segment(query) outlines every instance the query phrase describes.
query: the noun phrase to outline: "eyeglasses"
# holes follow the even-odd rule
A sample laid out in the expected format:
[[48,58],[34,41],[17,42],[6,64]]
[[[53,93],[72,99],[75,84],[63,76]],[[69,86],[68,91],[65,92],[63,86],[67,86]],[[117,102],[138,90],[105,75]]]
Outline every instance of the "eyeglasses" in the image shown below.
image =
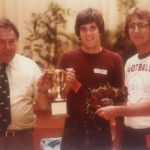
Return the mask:
[[133,23],[128,26],[128,28],[130,32],[134,32],[136,27],[141,31],[141,30],[145,30],[147,27],[148,25],[149,27],[149,23],[140,22],[138,23]]

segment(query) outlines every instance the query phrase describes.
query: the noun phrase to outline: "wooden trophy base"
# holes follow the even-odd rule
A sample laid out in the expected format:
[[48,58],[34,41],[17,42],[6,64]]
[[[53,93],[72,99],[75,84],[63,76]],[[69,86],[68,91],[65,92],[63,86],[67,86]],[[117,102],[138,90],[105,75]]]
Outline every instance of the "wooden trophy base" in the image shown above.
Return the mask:
[[60,100],[62,101],[55,101],[51,102],[51,109],[52,115],[67,115],[67,108],[66,101],[62,100],[64,101]]

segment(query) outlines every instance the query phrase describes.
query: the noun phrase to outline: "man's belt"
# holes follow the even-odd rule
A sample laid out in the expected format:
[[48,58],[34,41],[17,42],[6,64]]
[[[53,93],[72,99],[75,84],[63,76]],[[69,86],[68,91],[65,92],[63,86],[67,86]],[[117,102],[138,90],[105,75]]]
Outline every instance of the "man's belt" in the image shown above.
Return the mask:
[[6,129],[8,130],[2,131],[0,132],[0,136],[11,137],[21,136],[22,135],[26,133],[26,132],[33,131],[33,129],[29,129],[17,130],[12,130],[8,129],[10,130]]
[[150,128],[137,129],[129,127],[126,127],[125,125],[125,132],[135,133],[142,134],[150,134]]

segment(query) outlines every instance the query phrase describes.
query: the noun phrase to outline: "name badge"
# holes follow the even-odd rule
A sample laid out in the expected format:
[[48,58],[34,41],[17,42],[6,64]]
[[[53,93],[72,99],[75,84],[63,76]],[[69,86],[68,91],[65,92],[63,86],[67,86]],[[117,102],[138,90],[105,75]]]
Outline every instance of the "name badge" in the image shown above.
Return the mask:
[[107,70],[105,69],[94,68],[93,71],[94,73],[99,74],[107,75]]

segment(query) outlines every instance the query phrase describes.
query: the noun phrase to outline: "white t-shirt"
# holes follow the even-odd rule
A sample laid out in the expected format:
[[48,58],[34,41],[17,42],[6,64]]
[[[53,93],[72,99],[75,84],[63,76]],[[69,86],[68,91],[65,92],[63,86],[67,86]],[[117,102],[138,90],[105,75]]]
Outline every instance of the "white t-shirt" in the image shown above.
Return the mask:
[[10,93],[11,113],[11,117],[12,121],[8,128],[10,129],[19,130],[25,129],[28,128],[32,128],[35,126],[36,118],[36,117],[33,112],[33,101],[36,100],[37,94],[37,90],[36,92],[37,86],[37,82],[38,78],[42,75],[41,71],[37,65],[34,61],[30,59],[25,57],[18,54],[16,54],[12,61],[9,63],[7,69],[6,67],[6,72],[8,77],[10,88]]
[[[138,54],[137,54],[127,60],[125,67],[125,84],[128,90],[128,100],[127,105],[133,105],[137,103],[141,103],[146,101],[150,101],[150,56],[148,56],[145,58],[140,59],[138,58]],[[149,128],[150,126],[150,116],[135,117],[135,116],[133,117],[125,117],[125,122],[124,120],[125,125],[130,127],[138,129]]]

